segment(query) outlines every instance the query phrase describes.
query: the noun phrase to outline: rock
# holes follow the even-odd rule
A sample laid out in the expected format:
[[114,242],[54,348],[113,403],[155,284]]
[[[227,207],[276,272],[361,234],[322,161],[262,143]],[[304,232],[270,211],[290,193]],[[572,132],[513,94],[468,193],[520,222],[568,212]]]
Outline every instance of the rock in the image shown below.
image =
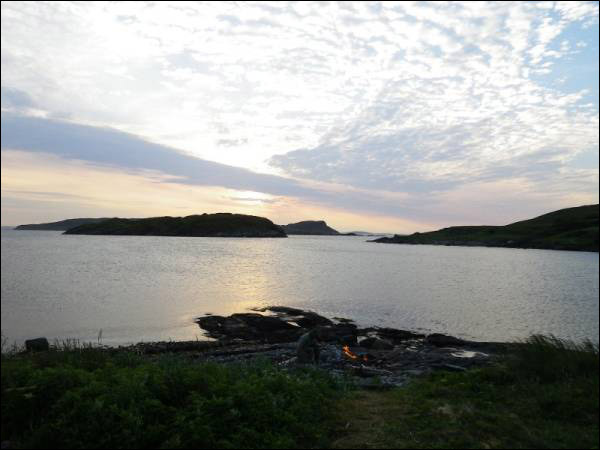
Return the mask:
[[362,347],[371,349],[376,350],[391,350],[395,347],[392,343],[386,340],[374,337],[370,337],[360,341],[359,344]]
[[230,319],[237,320],[241,322],[247,326],[252,327],[264,333],[266,333],[284,330],[293,330],[297,328],[281,319],[277,317],[265,316],[255,313],[238,313],[230,316]]
[[313,328],[319,326],[329,326],[334,325],[332,321],[313,312],[305,312],[302,316],[294,321],[300,326],[304,328]]
[[345,335],[341,336],[338,336],[337,339],[340,345],[355,346],[359,345],[358,344],[357,337],[356,335]]
[[334,324],[331,320],[311,311],[305,311],[297,308],[282,306],[270,306],[263,308],[255,309],[255,311],[262,312],[269,311],[275,313],[284,320],[290,322],[295,322],[298,326],[309,329],[319,326],[330,326]]
[[467,370],[466,368],[461,366],[445,363],[444,364],[434,365],[434,367],[444,370],[446,370],[456,372],[463,372]]
[[26,340],[25,345],[26,351],[36,352],[41,351],[49,351],[49,343],[46,337],[41,337],[36,339]]
[[325,326],[321,328],[322,332],[322,340],[329,342],[337,342],[342,345],[347,345],[352,346],[357,344],[357,329],[356,325],[348,323],[342,323],[329,326]]
[[339,322],[340,323],[344,323],[348,324],[348,323],[352,324],[355,322],[351,319],[349,319],[341,317],[333,317],[333,320],[335,320]]
[[255,313],[238,313],[228,317],[218,316],[208,316],[199,318],[195,321],[199,326],[208,332],[209,336],[219,339],[227,338],[230,339],[241,339],[247,341],[263,341],[272,343],[283,342],[291,342],[296,340],[302,333],[303,329],[297,326],[291,324],[277,317],[263,315]]
[[376,328],[375,331],[379,337],[392,341],[395,344],[408,340],[421,339],[425,337],[423,334],[421,334],[403,330],[399,330],[391,328]]
[[263,312],[270,311],[276,313],[281,313],[286,314],[292,316],[299,316],[304,315],[305,311],[297,308],[282,306],[269,306],[262,308],[253,308],[252,310],[259,312]]
[[464,346],[467,342],[463,340],[456,338],[455,337],[437,333],[427,335],[426,339],[426,343],[439,347],[458,346]]

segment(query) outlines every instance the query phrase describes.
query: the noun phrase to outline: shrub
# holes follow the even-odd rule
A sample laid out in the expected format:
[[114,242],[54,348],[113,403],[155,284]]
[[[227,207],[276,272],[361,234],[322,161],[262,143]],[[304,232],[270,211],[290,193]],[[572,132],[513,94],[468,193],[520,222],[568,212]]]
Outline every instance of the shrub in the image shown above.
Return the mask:
[[27,448],[284,448],[312,447],[324,442],[332,403],[341,387],[326,375],[315,370],[281,370],[268,363],[225,365],[198,363],[178,357],[162,357],[156,361],[141,360],[133,355],[105,352],[96,364],[91,364],[91,353],[71,350],[54,354],[5,357],[2,366],[2,440],[9,440]]

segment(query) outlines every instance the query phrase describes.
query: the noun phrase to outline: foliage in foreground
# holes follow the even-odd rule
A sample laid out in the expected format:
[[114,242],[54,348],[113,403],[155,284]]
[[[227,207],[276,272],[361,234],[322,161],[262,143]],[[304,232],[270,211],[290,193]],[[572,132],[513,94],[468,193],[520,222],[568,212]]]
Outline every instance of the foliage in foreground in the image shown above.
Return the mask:
[[340,401],[338,407],[336,448],[599,448],[599,369],[598,346],[588,342],[578,345],[551,337],[533,336],[505,360],[503,364],[462,373],[436,373],[430,377],[413,382],[405,388],[383,393],[363,392]]
[[33,355],[12,356],[2,360],[2,439],[24,448],[290,448],[323,446],[328,426],[329,413],[339,387],[323,374],[310,370],[287,372],[268,364],[236,365],[199,364],[172,356],[150,361],[125,353],[111,353],[88,348]]
[[120,351],[115,352],[66,344],[61,350],[29,355],[18,354],[2,358],[2,440],[11,440],[11,447],[34,448],[311,448],[325,447],[344,448],[598,448],[598,389],[599,371],[598,346],[589,342],[577,345],[551,337],[535,336],[520,345],[498,365],[462,373],[439,372],[396,390],[384,392],[352,391],[342,396],[345,387],[322,373],[312,370],[284,371],[269,364],[235,365],[200,364],[181,357],[167,356],[151,359]]

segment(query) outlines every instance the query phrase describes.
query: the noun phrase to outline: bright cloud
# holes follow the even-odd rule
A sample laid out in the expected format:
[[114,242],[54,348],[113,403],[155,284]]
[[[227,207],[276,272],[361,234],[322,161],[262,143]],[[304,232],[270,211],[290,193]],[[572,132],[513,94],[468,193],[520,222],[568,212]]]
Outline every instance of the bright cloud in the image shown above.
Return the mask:
[[[372,227],[385,222],[407,231],[461,222],[503,223],[557,208],[598,201],[598,163],[588,156],[598,152],[598,2],[288,2],[2,2],[2,122],[27,124],[29,141],[18,146],[3,133],[2,150],[53,153],[64,165],[79,159],[90,170],[120,170],[119,177],[146,177],[148,169],[163,179],[153,185],[200,189],[229,207],[232,200],[255,212],[267,207],[270,214],[293,220],[288,211],[335,211],[342,228],[357,228],[344,221],[370,214]],[[70,151],[42,142],[33,149],[31,144],[44,123],[66,130],[70,125],[101,127],[125,146],[128,133],[144,137],[144,145],[136,141],[136,160],[98,148],[98,128],[88,128],[89,146],[81,138]],[[6,192],[28,191],[5,183],[11,172],[3,167],[3,216]],[[38,192],[59,193],[50,177]],[[177,190],[177,197],[187,206],[191,198]],[[35,198],[37,202],[49,201],[50,194]],[[463,208],[464,200],[478,208]]]

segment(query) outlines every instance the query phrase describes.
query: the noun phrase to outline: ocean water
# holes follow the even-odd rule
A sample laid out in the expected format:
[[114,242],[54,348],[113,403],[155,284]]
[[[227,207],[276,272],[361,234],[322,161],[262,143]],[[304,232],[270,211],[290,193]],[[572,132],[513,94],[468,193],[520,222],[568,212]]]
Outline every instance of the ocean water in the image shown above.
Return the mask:
[[364,237],[293,236],[286,239],[258,239],[63,235],[58,232],[1,230],[1,325],[3,337],[12,343],[39,336],[95,342],[102,329],[102,342],[111,345],[141,341],[203,339],[203,333],[192,320],[205,313],[229,314],[267,305],[284,305],[310,309],[329,317],[347,317],[364,326],[384,326],[428,332],[439,332],[472,339],[501,341],[524,338],[533,333],[550,333],[575,340],[588,339],[598,342],[599,257],[597,253],[491,248],[393,245],[368,243]]

